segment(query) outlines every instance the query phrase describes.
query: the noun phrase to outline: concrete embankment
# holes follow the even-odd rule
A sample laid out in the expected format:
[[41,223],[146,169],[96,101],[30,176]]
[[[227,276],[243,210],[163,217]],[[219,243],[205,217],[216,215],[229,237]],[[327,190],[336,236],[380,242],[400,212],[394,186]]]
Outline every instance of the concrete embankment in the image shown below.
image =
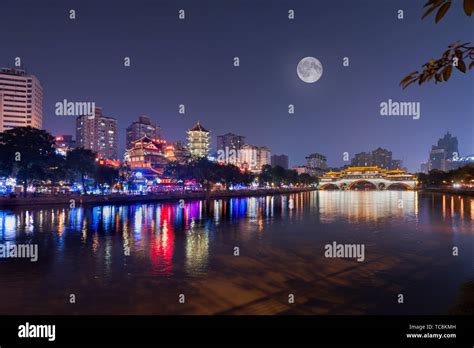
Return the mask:
[[[184,192],[178,191],[176,192],[164,192],[141,195],[114,194],[106,195],[47,195],[35,197],[18,197],[14,198],[8,197],[0,197],[0,207],[30,207],[48,205],[65,205],[69,206],[73,203],[75,206],[88,205],[128,204],[160,202],[161,201],[176,201],[182,199],[188,200],[190,199],[195,200],[206,199],[206,194],[204,191]],[[316,190],[314,188],[282,188],[278,189],[267,189],[247,190],[225,191],[213,191],[209,194],[211,199],[240,197],[261,196],[303,192]]]

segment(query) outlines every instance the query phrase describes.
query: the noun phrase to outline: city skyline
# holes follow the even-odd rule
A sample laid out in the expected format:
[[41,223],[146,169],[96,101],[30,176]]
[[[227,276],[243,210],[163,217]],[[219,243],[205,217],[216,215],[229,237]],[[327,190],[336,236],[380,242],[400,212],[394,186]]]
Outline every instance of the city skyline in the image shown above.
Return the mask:
[[[117,135],[119,129],[117,119],[103,114],[103,108],[92,103],[94,111],[93,116],[91,112],[86,112],[75,118],[75,139],[73,134],[53,134],[61,144],[63,137],[69,137],[69,142],[74,141],[77,147],[94,150],[101,158],[126,161],[127,151],[130,147],[126,145],[124,149],[118,150],[119,137]],[[364,152],[354,153],[349,158],[349,153],[345,154],[344,164],[340,167],[374,165],[382,168],[386,167],[383,157],[389,155],[391,163],[387,167],[403,168],[403,160],[392,160],[392,151],[379,147],[371,152]],[[135,141],[147,135],[151,139],[164,139],[161,135],[161,127],[157,124],[148,115],[140,115],[126,127],[126,143],[131,145]],[[207,136],[210,147],[204,152],[211,157],[217,156],[219,162],[219,151],[227,151],[234,149],[240,151],[242,147],[249,146],[259,148],[259,146],[252,145],[245,142],[245,136],[235,134],[230,132],[216,136],[215,147],[211,137]],[[291,169],[305,168],[308,172],[312,171],[313,166],[309,164],[308,158],[315,155],[322,156],[325,163],[323,167],[315,166],[322,173],[328,169],[326,156],[316,153],[305,155],[306,164],[294,164]],[[436,145],[432,145],[432,150],[429,151],[428,162],[420,162],[420,167],[412,172],[426,172],[431,169],[437,169],[445,171],[456,168],[448,168],[445,164],[432,167],[426,165],[432,161],[431,156]],[[33,78],[38,84],[39,82],[35,75],[27,73],[21,69],[9,68],[1,68],[6,73],[29,79]],[[101,148],[98,138],[100,134],[106,135],[111,132],[113,137],[107,140],[103,145],[110,142],[112,144]],[[265,146],[261,146],[269,152],[267,164],[271,164],[270,157],[285,156],[288,163],[289,157],[285,154],[278,155],[273,153]],[[239,138],[238,144],[230,143],[224,146],[229,140],[222,140],[227,137]],[[68,100],[64,100],[60,106],[64,113],[67,108]],[[457,137],[454,137],[456,144],[456,159],[463,157],[459,154],[458,149]],[[448,129],[443,138],[439,138],[438,142],[451,135]],[[76,109],[86,108],[86,105],[76,105]],[[252,157],[249,154],[245,155],[245,151],[241,151],[244,157]],[[195,127],[202,127],[198,120]],[[102,128],[96,125],[105,122]],[[83,123],[88,124],[82,131]],[[283,165],[284,169],[288,169],[289,165]],[[189,141],[189,128],[186,132]],[[38,120],[42,123],[42,115]],[[179,140],[174,143],[180,143],[183,141]],[[42,96],[38,102],[42,103]],[[451,155],[445,159],[452,159]],[[28,122],[25,116],[21,116]],[[62,149],[60,143],[58,148]],[[472,156],[470,153],[465,156]],[[77,104],[87,104],[78,102]],[[206,133],[210,132],[204,129]],[[379,155],[375,154],[381,151]],[[224,162],[228,162],[227,158]]]
[[[183,22],[178,19],[179,8],[170,1],[157,4],[145,2],[142,7],[134,8],[137,16],[129,16],[130,10],[126,2],[100,3],[85,1],[80,4],[43,7],[32,11],[22,2],[7,1],[9,12],[0,14],[0,25],[10,32],[2,44],[1,66],[12,66],[15,57],[20,57],[23,65],[40,79],[45,90],[44,109],[44,128],[55,134],[74,134],[74,120],[67,116],[54,116],[54,104],[65,99],[76,101],[94,101],[125,126],[142,114],[148,115],[163,128],[163,137],[174,141],[186,139],[184,131],[199,120],[216,134],[224,134],[230,131],[245,135],[249,143],[266,145],[275,153],[286,153],[290,159],[290,167],[301,164],[308,153],[319,152],[328,156],[330,166],[343,166],[343,152],[366,151],[379,146],[391,150],[395,158],[401,158],[410,171],[417,171],[433,141],[448,130],[459,138],[461,155],[473,153],[472,84],[467,77],[455,73],[447,84],[415,86],[402,90],[398,85],[401,78],[433,56],[440,54],[454,40],[472,41],[470,18],[452,10],[440,24],[421,19],[421,5],[408,1],[401,1],[391,6],[364,1],[360,3],[345,2],[346,11],[339,14],[339,5],[279,2],[268,8],[258,3],[243,1],[228,7],[211,0],[198,5],[183,1],[186,17]],[[421,102],[421,117],[417,119],[379,115],[379,104],[390,99]],[[317,56],[324,66],[324,74],[318,82],[310,85],[298,80],[296,65],[303,56]],[[24,33],[10,28],[21,27],[23,22],[42,31]],[[119,153],[125,148],[125,127],[119,127]],[[288,21],[287,14],[289,8],[294,9],[297,21]],[[397,18],[397,8],[404,8],[403,26]],[[77,17],[72,21],[68,16],[69,7],[76,9]],[[350,67],[344,67],[341,62],[345,56],[350,58]],[[179,114],[179,104],[186,105],[186,114]],[[295,105],[295,114],[288,114],[288,104]],[[240,57],[240,67],[233,66],[234,57]],[[124,57],[130,57],[130,67],[124,67]],[[404,50],[399,50],[396,42],[404,42]],[[444,97],[458,102],[445,104]],[[266,30],[260,30],[261,22],[266,22]],[[331,36],[321,35],[329,27]],[[357,26],[363,20],[371,25]],[[216,145],[214,136],[211,147]]]

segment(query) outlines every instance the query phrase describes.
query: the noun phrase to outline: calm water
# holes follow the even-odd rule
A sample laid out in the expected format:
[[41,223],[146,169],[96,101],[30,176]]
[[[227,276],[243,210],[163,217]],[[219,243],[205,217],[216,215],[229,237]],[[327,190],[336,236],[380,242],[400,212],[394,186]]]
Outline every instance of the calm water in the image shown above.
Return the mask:
[[[0,259],[0,314],[211,314],[215,313],[238,314],[400,314],[424,314],[447,313],[456,302],[460,285],[474,278],[473,233],[474,199],[469,197],[411,192],[340,192],[322,191],[289,195],[221,200],[209,202],[189,201],[181,208],[178,203],[148,204],[78,208],[53,208],[0,210],[0,243],[34,243],[38,245],[38,262],[16,259]],[[333,242],[365,244],[365,262],[358,262],[353,259],[329,259],[324,257],[324,245]],[[452,256],[453,245],[459,247],[459,257]],[[397,304],[398,293],[404,294],[404,304]],[[289,294],[295,295],[295,303],[288,303]],[[179,303],[179,294],[185,295],[185,303]],[[234,255],[234,247],[239,247],[239,256]],[[76,303],[70,303],[72,293]]]

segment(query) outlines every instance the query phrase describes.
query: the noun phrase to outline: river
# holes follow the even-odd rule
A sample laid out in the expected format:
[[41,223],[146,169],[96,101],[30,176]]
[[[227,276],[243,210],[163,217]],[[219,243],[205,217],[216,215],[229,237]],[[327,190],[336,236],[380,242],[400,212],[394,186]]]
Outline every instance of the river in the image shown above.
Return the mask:
[[[408,191],[315,191],[294,194],[254,197],[168,203],[99,206],[80,208],[58,207],[22,208],[0,211],[0,244],[37,244],[38,259],[0,258],[0,314],[441,314],[450,313],[457,302],[461,285],[474,278],[474,245],[473,240],[474,198],[445,194]],[[325,247],[335,242],[341,244],[364,245],[364,259],[326,257]]]

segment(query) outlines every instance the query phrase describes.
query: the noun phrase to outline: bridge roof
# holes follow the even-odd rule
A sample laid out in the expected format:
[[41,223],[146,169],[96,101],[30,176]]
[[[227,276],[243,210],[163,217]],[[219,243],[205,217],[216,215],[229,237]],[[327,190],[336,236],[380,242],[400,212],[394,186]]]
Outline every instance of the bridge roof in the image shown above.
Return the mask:
[[365,167],[349,167],[343,171],[384,171],[384,169],[380,168],[377,166],[369,166]]

